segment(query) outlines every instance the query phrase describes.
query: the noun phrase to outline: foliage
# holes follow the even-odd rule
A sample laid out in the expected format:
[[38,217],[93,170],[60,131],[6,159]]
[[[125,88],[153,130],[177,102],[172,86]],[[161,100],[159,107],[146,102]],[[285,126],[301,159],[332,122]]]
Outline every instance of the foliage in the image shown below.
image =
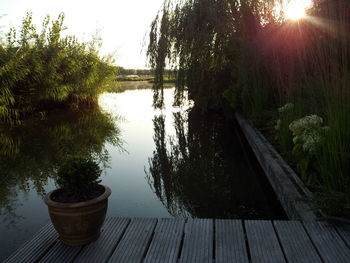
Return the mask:
[[319,173],[319,164],[317,158],[321,151],[329,127],[322,127],[323,122],[322,118],[316,115],[310,115],[293,121],[289,126],[289,128],[293,134],[293,141],[294,145],[292,153],[297,161],[297,166],[301,176],[304,180],[311,184],[311,183],[316,184],[319,180],[319,176],[317,176]]
[[[350,153],[350,136],[348,129],[350,124],[349,111],[350,94],[347,85],[350,74],[350,42],[344,33],[348,30],[349,18],[346,12],[347,8],[344,1],[332,0],[316,3],[314,9],[310,10],[310,18],[297,24],[285,24],[276,29],[273,33],[278,34],[284,31],[285,40],[271,44],[269,49],[264,48],[260,51],[267,54],[265,63],[278,65],[278,70],[271,70],[270,75],[276,80],[272,87],[276,87],[281,102],[293,101],[298,111],[294,113],[294,120],[306,115],[309,115],[290,125],[294,135],[293,141],[294,147],[285,146],[283,151],[292,151],[297,162],[298,171],[308,183],[312,182],[313,187],[318,189],[315,199],[324,201],[314,202],[329,213],[338,215],[349,216],[345,209],[335,209],[335,207],[346,207],[349,194],[348,187],[350,165],[349,161]],[[282,45],[287,42],[294,43],[295,48],[283,49]],[[284,136],[284,140],[291,140],[290,136]],[[323,121],[329,128],[321,126]],[[311,116],[310,112],[322,117]],[[272,32],[265,37],[272,37]],[[338,205],[334,205],[336,199],[338,200]],[[283,60],[289,62],[283,64]],[[345,198],[337,198],[341,195]],[[338,212],[343,210],[343,214]]]
[[12,27],[6,36],[6,42],[0,45],[0,120],[14,122],[29,114],[68,104],[77,106],[82,105],[92,105],[96,103],[97,95],[107,88],[115,76],[116,68],[110,64],[113,62],[111,57],[99,58],[96,39],[89,43],[80,43],[75,36],[63,36],[64,27],[64,14],[60,14],[57,19],[51,22],[49,15],[43,20],[41,32],[38,32],[32,22],[32,14],[28,12],[22,23],[19,33]]
[[301,150],[309,154],[314,154],[319,151],[326,132],[330,127],[322,127],[323,119],[316,115],[310,115],[294,121],[289,125],[289,128],[292,132],[294,137],[293,140],[295,147],[297,147]]
[[[350,22],[348,4],[343,0],[314,1],[313,9],[308,10],[308,17],[296,22],[283,19],[283,13],[276,13],[276,7],[283,1],[241,0],[170,0],[164,2],[163,8],[156,17],[151,26],[148,52],[149,62],[155,73],[154,98],[154,106],[162,107],[162,79],[165,66],[170,65],[177,73],[175,103],[180,104],[185,90],[197,106],[208,109],[222,106],[222,97],[227,99],[231,106],[254,119],[258,119],[264,111],[276,111],[278,106],[293,102],[294,108],[289,112],[279,112],[277,137],[283,152],[293,157],[294,142],[289,126],[292,121],[313,114],[319,115],[330,128],[316,152],[306,152],[302,149],[305,142],[298,140],[295,152],[303,153],[303,158],[294,154],[294,161],[298,162],[299,172],[303,174],[307,165],[299,163],[308,158],[317,159],[317,180],[313,180],[313,187],[320,187],[323,193],[332,193],[336,192],[348,194],[345,187],[350,175],[350,134],[347,129],[350,125],[350,95],[348,85],[350,81],[350,42],[348,36]],[[308,181],[310,176],[303,176]]]
[[289,124],[295,119],[294,107],[294,103],[288,103],[283,106],[279,108],[278,109],[279,118],[276,122],[275,128],[276,132],[276,138],[284,150],[288,150],[292,149],[293,145],[292,140],[291,141],[292,136],[291,132],[289,128]]
[[57,178],[56,182],[59,187],[64,190],[71,193],[81,192],[88,191],[94,188],[102,181],[98,179],[102,171],[97,163],[93,160],[80,157],[69,157],[59,168],[57,174]]

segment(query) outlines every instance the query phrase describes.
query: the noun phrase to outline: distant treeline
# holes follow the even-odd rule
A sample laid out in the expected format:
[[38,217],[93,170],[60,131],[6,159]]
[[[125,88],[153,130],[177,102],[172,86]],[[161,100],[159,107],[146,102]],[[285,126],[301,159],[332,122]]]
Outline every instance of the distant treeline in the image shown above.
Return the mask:
[[[154,74],[154,70],[150,69],[126,69],[122,67],[117,67],[118,73],[118,75],[128,75],[149,76],[153,76]],[[172,70],[165,70],[164,74],[168,76],[174,74],[174,71]]]
[[0,43],[0,121],[17,122],[25,116],[37,113],[43,114],[50,108],[68,106],[78,107],[85,105],[91,106],[96,104],[98,94],[107,89],[110,84],[114,82],[117,70],[113,63],[113,58],[109,57],[101,58],[98,53],[98,47],[102,44],[97,40],[85,43],[78,42],[75,36],[62,36],[62,32],[65,28],[64,23],[64,14],[60,14],[57,20],[51,21],[49,15],[43,20],[41,32],[38,32],[32,22],[32,14],[28,13],[23,20],[22,25],[19,31],[12,27],[8,33],[4,41]]

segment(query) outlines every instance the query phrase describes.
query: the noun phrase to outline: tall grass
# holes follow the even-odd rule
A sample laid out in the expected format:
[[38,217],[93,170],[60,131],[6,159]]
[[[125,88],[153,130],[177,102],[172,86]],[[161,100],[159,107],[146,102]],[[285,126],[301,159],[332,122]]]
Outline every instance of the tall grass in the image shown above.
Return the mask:
[[115,68],[112,64],[112,58],[101,58],[98,53],[98,43],[93,41],[89,43],[80,43],[75,36],[63,36],[64,27],[64,14],[60,14],[56,20],[51,21],[49,15],[44,19],[40,33],[32,22],[32,14],[28,13],[24,18],[20,29],[11,28],[4,41],[0,45],[0,119],[3,121],[16,122],[24,116],[36,112],[44,111],[48,108],[66,104],[74,105],[85,104],[95,104],[98,94],[104,90],[115,77]]
[[[323,118],[325,124],[329,129],[317,152],[313,154],[304,152],[302,156],[294,156],[300,173],[305,173],[304,179],[320,193],[316,196],[316,200],[328,213],[350,217],[350,128],[350,42],[348,34],[350,28],[349,9],[343,0],[328,0],[314,6],[307,18],[298,22],[287,21],[279,25],[273,24],[261,28],[252,41],[255,48],[254,56],[258,62],[253,64],[250,60],[250,66],[257,70],[240,75],[242,86],[243,109],[247,113],[253,116],[261,116],[262,111],[279,107],[287,103],[293,103],[294,107],[284,124],[284,129],[279,129],[278,134],[283,151],[293,153],[293,146],[291,132],[288,127],[291,121],[314,113]],[[273,104],[266,94],[272,94]],[[301,163],[308,161],[308,165],[303,167]],[[244,51],[248,57],[252,53]],[[243,94],[249,94],[245,98]]]

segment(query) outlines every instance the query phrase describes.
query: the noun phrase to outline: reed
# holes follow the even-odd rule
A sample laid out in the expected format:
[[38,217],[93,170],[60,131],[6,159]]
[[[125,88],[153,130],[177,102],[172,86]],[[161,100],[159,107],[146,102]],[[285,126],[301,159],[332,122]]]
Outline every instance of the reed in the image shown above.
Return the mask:
[[[244,110],[254,116],[260,114],[262,110],[270,109],[290,102],[294,104],[294,108],[282,122],[283,126],[277,133],[279,140],[284,152],[290,152],[297,164],[298,172],[304,175],[303,179],[318,191],[315,200],[318,205],[322,205],[327,213],[350,217],[349,189],[350,175],[350,134],[348,130],[350,123],[350,91],[349,87],[350,75],[350,44],[348,35],[350,19],[345,1],[337,0],[329,0],[315,5],[305,20],[298,22],[285,22],[279,25],[273,25],[273,30],[266,26],[256,35],[255,42],[257,59],[262,64],[257,66],[258,70],[268,75],[263,78],[255,73],[243,77],[250,78],[250,82],[243,82],[247,84],[243,89],[250,94],[250,99],[242,103],[247,106]],[[322,117],[324,125],[328,127],[327,132],[319,141],[316,152],[311,153],[306,150],[301,150],[296,154],[297,143],[292,143],[291,131],[285,128],[293,121],[312,114]],[[262,83],[266,83],[264,87],[270,89],[269,94],[273,94],[275,106],[268,100],[263,100],[266,91],[262,89]],[[318,134],[316,128],[310,132]]]
[[20,30],[13,28],[7,33],[6,38],[0,46],[0,120],[15,123],[27,115],[44,111],[52,107],[60,107],[68,104],[73,105],[83,104],[93,105],[96,101],[97,95],[107,88],[114,79],[116,70],[110,57],[101,58],[98,53],[98,43],[94,41],[87,43],[78,42],[77,38],[73,36],[63,36],[64,27],[64,14],[60,14],[58,18],[52,21],[48,15],[43,21],[40,33],[32,22],[32,13],[27,13],[22,22]]

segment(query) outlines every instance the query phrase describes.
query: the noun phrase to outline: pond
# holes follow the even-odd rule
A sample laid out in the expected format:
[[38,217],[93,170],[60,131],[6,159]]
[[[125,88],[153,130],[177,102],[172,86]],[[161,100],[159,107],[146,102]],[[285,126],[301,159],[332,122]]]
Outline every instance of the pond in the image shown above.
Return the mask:
[[228,120],[219,113],[215,112],[203,115],[191,107],[191,103],[180,108],[172,107],[172,99],[173,87],[165,90],[165,110],[153,110],[152,105],[152,89],[142,89],[128,90],[122,93],[110,93],[102,94],[99,99],[100,109],[82,111],[62,110],[25,121],[21,126],[11,128],[1,126],[0,151],[0,261],[5,258],[49,221],[47,210],[42,198],[45,193],[55,188],[54,179],[57,168],[67,155],[94,156],[103,168],[102,183],[112,188],[108,211],[108,216],[131,217],[187,217],[220,218],[284,219],[285,215],[264,176],[250,152],[245,147],[246,143],[242,137],[233,120]]

